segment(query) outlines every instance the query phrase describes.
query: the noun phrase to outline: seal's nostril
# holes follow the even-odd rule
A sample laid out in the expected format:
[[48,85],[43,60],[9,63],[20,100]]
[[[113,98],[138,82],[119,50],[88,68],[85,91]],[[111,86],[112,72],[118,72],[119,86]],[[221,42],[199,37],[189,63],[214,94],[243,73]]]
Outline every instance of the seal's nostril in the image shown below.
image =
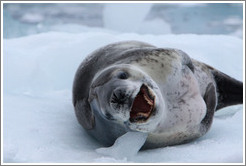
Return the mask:
[[124,104],[124,103],[127,99],[127,97],[126,90],[122,89],[118,89],[114,91],[112,96],[112,100],[113,102],[117,102],[119,104]]
[[132,101],[131,102],[132,98],[131,97],[133,92],[126,89],[128,88],[125,87],[120,87],[122,88],[118,88],[114,90],[112,94],[110,99],[110,103],[113,108],[113,109],[117,110],[122,109],[126,110],[130,109]]

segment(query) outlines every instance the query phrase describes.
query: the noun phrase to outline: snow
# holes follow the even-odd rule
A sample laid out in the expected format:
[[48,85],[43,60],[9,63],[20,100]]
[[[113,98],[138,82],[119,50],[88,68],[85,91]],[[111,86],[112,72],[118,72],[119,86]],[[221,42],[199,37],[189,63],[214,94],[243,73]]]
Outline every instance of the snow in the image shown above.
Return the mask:
[[[72,24],[69,31],[64,32],[60,26],[60,32],[48,32],[19,38],[7,39],[3,39],[3,163],[129,163],[239,163],[243,163],[243,123],[243,106],[241,105],[226,108],[216,113],[213,124],[210,131],[204,136],[192,142],[186,144],[136,152],[141,145],[136,145],[134,150],[131,145],[125,144],[126,139],[124,139],[103,153],[98,153],[100,148],[105,148],[89,136],[87,134],[78,123],[73,109],[71,93],[73,79],[76,69],[84,58],[90,53],[96,49],[109,43],[126,40],[137,40],[146,42],[161,47],[169,47],[181,49],[187,53],[193,58],[200,60],[242,81],[243,79],[243,44],[242,39],[230,36],[222,35],[196,35],[192,34],[180,35],[169,34],[163,35],[128,33],[120,33],[103,29],[84,28],[78,29],[78,33],[70,33],[73,28]],[[117,156],[113,155],[123,153],[123,155]],[[134,143],[138,139],[133,139]],[[113,154],[111,150],[116,151]]]

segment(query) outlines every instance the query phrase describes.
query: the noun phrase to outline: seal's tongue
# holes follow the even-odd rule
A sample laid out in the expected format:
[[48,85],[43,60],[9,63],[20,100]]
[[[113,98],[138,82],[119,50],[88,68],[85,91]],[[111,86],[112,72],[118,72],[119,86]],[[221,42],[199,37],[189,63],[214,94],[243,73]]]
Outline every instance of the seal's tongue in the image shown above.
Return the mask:
[[130,114],[130,121],[133,122],[139,121],[143,121],[148,119],[153,109],[154,105],[154,98],[150,93],[147,86],[143,84],[140,89],[140,90],[134,100],[133,103]]

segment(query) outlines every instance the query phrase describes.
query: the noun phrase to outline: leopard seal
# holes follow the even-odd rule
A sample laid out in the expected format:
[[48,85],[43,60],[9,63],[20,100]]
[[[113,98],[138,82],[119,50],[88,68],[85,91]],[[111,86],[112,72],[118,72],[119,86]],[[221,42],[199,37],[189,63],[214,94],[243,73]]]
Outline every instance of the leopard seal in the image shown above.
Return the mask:
[[204,135],[210,128],[213,120],[214,112],[227,106],[243,103],[243,83],[225,74],[206,64],[191,58],[184,52],[178,49],[168,48],[158,48],[147,43],[136,41],[124,41],[122,42],[113,43],[98,49],[90,54],[80,65],[75,75],[73,86],[73,103],[76,116],[78,121],[88,133],[106,146],[112,145],[117,138],[129,131],[135,131],[148,133],[147,140],[142,148],[144,149],[161,147],[185,143],[200,137]]

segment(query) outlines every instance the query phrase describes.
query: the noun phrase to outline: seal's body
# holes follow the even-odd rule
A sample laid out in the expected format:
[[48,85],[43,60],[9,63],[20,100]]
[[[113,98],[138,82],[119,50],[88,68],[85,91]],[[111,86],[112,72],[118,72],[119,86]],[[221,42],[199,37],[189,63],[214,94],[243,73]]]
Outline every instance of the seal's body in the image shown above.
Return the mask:
[[136,131],[148,133],[148,138],[143,148],[153,148],[184,143],[204,135],[209,129],[212,123],[214,112],[219,109],[231,105],[243,103],[243,84],[240,82],[205,64],[190,58],[187,54],[180,50],[172,49],[157,48],[146,43],[134,41],[127,42],[121,42],[108,45],[95,51],[84,60],[79,67],[75,76],[73,88],[73,102],[77,118],[79,122],[86,130],[91,135],[106,145],[112,145],[117,138],[128,131]]

